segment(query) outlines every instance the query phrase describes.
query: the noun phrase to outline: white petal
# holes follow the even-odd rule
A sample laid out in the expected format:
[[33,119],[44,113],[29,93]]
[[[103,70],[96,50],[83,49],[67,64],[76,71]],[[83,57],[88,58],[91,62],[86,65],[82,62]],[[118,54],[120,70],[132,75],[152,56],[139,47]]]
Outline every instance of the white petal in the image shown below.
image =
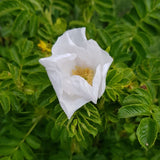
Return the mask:
[[53,63],[49,62],[47,58],[43,58],[39,60],[41,64],[45,66],[46,68],[47,73],[49,78],[56,93],[58,98],[61,97],[61,96],[63,92],[63,78],[61,72],[55,63]]
[[62,96],[63,90],[64,87],[63,87],[65,83],[65,79],[66,79],[71,76],[71,72],[75,65],[75,61],[76,55],[66,54],[65,55],[57,56],[53,56],[45,58],[41,58],[39,61],[46,69],[48,76],[53,86],[58,97],[59,99]]
[[99,64],[103,65],[107,62],[110,62],[112,59],[109,55],[108,53],[101,49],[99,45],[98,45],[96,41],[92,40],[88,40],[87,42],[86,40],[86,48],[78,48],[77,46],[77,49],[75,53],[77,56],[77,61],[81,63],[77,64],[80,66],[84,66],[91,67],[95,72],[96,70],[96,69]]
[[112,60],[104,65],[101,73],[102,75],[101,74],[102,77],[101,84],[99,88],[99,94],[98,98],[100,98],[104,92],[106,87],[106,76],[109,68],[113,60],[112,58]]
[[90,100],[85,99],[85,98],[80,96],[80,97],[75,95],[73,96],[69,95],[64,92],[63,95],[59,101],[62,108],[66,114],[69,120],[76,110],[77,110],[82,106],[90,101]]
[[84,43],[85,41],[86,43],[87,37],[86,39],[85,30],[87,30],[83,27],[84,28],[77,28],[67,31],[67,33],[74,44],[78,46],[83,47]]
[[[59,55],[53,55],[49,57],[45,58],[41,58],[39,61],[46,69],[47,70],[53,70],[51,71],[57,70],[57,66],[58,68],[63,76],[63,77],[70,76],[73,68],[74,68],[76,64],[76,60],[75,60],[77,56],[75,54],[71,54],[67,53],[66,54],[62,55],[64,54],[57,56]],[[56,68],[55,66],[56,64]]]
[[55,43],[52,48],[52,54],[60,54],[71,53],[75,53],[77,49],[77,47],[85,47],[86,45],[86,43],[85,43],[87,39],[86,40],[85,32],[85,28],[77,28],[75,29],[69,30],[64,33],[64,34],[59,37]]
[[102,69],[101,65],[98,65],[96,69],[96,72],[94,76],[93,82],[92,86],[93,84],[92,91],[93,89],[92,93],[94,96],[92,100],[92,102],[96,104],[97,102],[98,97],[99,99],[99,88],[101,84],[102,78],[102,77],[101,73]]
[[77,75],[74,75],[72,76],[68,79],[65,81],[64,87],[64,90],[67,94],[72,96],[75,95],[79,96],[84,97],[87,99],[92,100],[92,86],[88,84],[88,82],[83,78]]

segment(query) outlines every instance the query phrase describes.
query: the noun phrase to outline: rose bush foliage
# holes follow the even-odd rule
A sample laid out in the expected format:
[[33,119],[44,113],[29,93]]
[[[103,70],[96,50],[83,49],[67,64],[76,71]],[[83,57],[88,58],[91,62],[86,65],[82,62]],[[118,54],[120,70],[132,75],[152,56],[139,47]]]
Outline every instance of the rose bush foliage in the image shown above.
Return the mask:
[[[159,52],[160,20],[160,0],[113,0],[72,0],[45,0],[0,0],[0,127],[0,160],[45,160],[75,160],[79,159],[84,160],[96,159],[133,160],[160,160],[159,147],[160,108],[160,56]],[[66,114],[62,109],[64,100],[60,95],[64,90],[71,95],[77,93],[76,98],[83,97],[83,103]],[[55,81],[53,75],[60,71],[61,78]],[[63,85],[63,87],[55,88],[55,82]],[[64,82],[70,83],[64,88]],[[114,60],[112,65],[110,55]],[[74,28],[80,28],[75,32]],[[77,78],[78,82],[72,81]],[[69,64],[68,60],[74,62]],[[84,31],[84,26],[86,29],[86,34]],[[74,36],[72,36],[72,31],[74,31]],[[68,102],[68,107],[72,104]],[[110,58],[109,62],[106,57]],[[66,77],[69,72],[70,76]],[[56,72],[52,71],[56,68]],[[39,60],[44,66],[39,63]]]

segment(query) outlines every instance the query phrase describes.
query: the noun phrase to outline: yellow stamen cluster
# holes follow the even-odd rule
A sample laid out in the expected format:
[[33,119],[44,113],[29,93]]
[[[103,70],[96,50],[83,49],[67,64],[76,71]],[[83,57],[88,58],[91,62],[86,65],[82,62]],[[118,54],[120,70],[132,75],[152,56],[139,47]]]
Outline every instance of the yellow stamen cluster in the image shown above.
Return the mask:
[[50,52],[51,52],[51,50],[48,45],[49,44],[47,44],[43,41],[41,39],[38,45],[38,46],[41,50],[45,52],[45,51]]
[[94,71],[90,68],[85,67],[87,68],[81,68],[83,67],[76,66],[75,69],[72,70],[72,75],[78,75],[82,77],[91,85],[92,85],[93,78],[94,76]]

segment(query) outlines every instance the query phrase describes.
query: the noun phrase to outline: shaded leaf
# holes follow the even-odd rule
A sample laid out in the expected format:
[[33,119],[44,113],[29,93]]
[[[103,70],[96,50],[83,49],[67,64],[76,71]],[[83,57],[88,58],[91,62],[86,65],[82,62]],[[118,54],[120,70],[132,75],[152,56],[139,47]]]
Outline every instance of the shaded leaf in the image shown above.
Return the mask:
[[141,121],[139,127],[138,125],[137,133],[138,139],[141,145],[146,149],[148,149],[152,147],[155,142],[155,139],[156,141],[158,131],[156,122],[153,119],[149,118],[143,118]]

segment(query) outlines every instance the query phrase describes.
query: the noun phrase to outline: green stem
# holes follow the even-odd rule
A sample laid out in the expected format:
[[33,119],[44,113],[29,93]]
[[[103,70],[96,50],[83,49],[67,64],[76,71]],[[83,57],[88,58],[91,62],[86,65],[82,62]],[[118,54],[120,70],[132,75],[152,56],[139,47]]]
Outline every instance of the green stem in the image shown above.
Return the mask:
[[19,143],[15,149],[15,151],[19,149],[19,147],[23,142],[24,144],[24,142],[28,136],[29,136],[36,126],[40,120],[41,118],[41,116],[37,118],[29,130],[24,137]]

